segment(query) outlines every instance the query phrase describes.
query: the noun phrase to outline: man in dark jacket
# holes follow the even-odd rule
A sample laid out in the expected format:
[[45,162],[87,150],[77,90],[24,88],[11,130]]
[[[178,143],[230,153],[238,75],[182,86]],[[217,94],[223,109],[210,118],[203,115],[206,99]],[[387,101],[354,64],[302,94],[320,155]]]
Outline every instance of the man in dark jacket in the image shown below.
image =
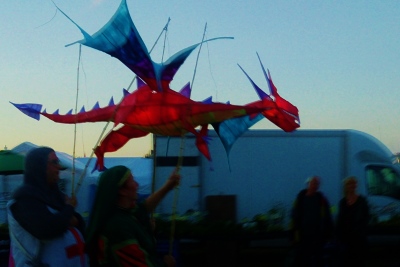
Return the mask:
[[292,212],[292,241],[296,249],[296,266],[323,266],[323,249],[326,243],[333,236],[333,223],[329,203],[325,196],[319,191],[320,179],[318,176],[313,176],[307,179],[307,188],[300,191],[296,198]]

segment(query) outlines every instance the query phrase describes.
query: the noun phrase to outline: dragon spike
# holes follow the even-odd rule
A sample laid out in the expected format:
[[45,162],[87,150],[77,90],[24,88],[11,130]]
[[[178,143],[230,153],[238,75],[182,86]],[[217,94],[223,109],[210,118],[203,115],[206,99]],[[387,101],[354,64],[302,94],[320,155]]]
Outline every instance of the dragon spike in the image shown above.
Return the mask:
[[66,115],[71,115],[73,110],[71,108],[67,113]]
[[202,103],[207,104],[212,104],[213,103],[212,100],[212,96],[211,96],[207,98],[202,101]]
[[180,91],[179,93],[184,96],[188,98],[190,98],[191,94],[191,90],[190,83],[189,81]]
[[[265,69],[260,58],[259,54],[257,53],[256,53],[260,64],[264,75],[267,81],[268,81],[269,78]],[[268,72],[269,74],[269,71]]]
[[137,88],[139,88],[145,85],[145,83],[141,78],[137,76],[136,78],[137,80]]
[[125,97],[130,94],[129,91],[124,88],[123,89],[123,96]]
[[93,106],[92,110],[99,109],[100,108],[98,100],[94,106]]
[[278,93],[277,94],[277,90],[272,81],[272,79],[269,71],[268,69],[268,73],[264,75],[268,75],[266,77],[269,88],[272,96],[275,97],[276,97]]
[[59,109],[58,109],[52,114],[55,115],[59,115]]
[[109,102],[108,106],[114,106],[115,104],[112,96]]
[[85,107],[83,105],[81,109],[79,112],[79,113],[83,113],[86,112]]
[[250,77],[238,63],[238,65],[239,67],[247,77],[255,90],[258,95],[260,99],[264,99],[266,98],[270,99],[272,98],[254,83],[254,82]]
[[47,110],[45,108],[42,113],[45,114],[47,114]]
[[268,85],[270,91],[270,95],[274,97],[275,97],[277,93],[273,86],[272,85],[272,81],[270,73],[268,69],[266,71],[263,65],[258,53],[257,52],[257,56],[259,60],[263,73]]

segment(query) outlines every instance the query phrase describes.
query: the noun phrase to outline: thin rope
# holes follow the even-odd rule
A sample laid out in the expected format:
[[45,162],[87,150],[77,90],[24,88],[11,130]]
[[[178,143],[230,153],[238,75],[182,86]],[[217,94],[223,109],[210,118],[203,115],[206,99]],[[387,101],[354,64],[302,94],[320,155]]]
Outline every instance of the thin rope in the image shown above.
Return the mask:
[[[164,40],[163,44],[162,55],[161,62],[163,62],[165,52],[165,48],[167,37],[167,30],[166,28],[164,35]],[[170,17],[168,21],[169,23],[170,19]]]
[[[84,170],[81,175],[77,184],[77,186],[75,190],[75,195],[81,186],[84,178],[84,175],[93,157],[95,148],[98,146],[107,128],[111,122],[111,120],[106,123],[106,124],[103,129],[90,155],[89,159],[86,164]],[[150,54],[153,50],[162,35],[163,32],[168,30],[168,26],[170,22],[171,18],[168,18],[168,20],[166,24],[163,28],[161,32],[156,40],[149,53]],[[128,92],[136,79],[136,74],[130,83],[127,89]],[[117,106],[114,112],[114,113],[113,117],[118,108],[118,106]],[[109,132],[109,134],[112,130],[112,128]],[[121,100],[123,99],[122,97]]]
[[[152,180],[151,193],[154,193],[155,191],[156,171],[156,135],[154,134],[152,134],[153,154],[153,171]],[[170,21],[170,18],[168,18],[168,22],[164,28],[164,40],[163,45],[161,62],[163,62],[167,37],[168,29],[167,27]],[[155,218],[154,217],[154,210],[153,210],[150,215],[151,219]],[[163,32],[161,32],[157,40],[158,41],[161,36]],[[154,48],[155,44],[153,47]]]
[[[212,70],[212,63],[211,65],[209,50],[207,49],[208,59],[208,64],[210,72],[211,78],[213,82],[214,86],[215,96],[216,101],[218,102],[219,97],[218,96],[217,84]],[[207,48],[210,45],[209,44],[209,43],[206,43]]]
[[[74,127],[74,133],[73,152],[72,171],[72,178],[71,187],[72,185],[71,192],[72,196],[76,195],[75,194],[74,186],[75,182],[75,163],[76,143],[76,134],[77,124],[75,120]],[[80,71],[81,53],[81,47],[82,45],[80,43],[79,48],[78,64],[77,69],[77,75],[76,94],[75,111],[75,115],[77,113],[77,109],[79,92]]]
[[[152,135],[153,149],[153,173],[152,180],[151,193],[154,193],[155,191],[155,186],[156,168],[157,164],[156,159],[157,152],[156,135],[154,134]],[[151,215],[152,218],[154,214],[154,210]]]
[[[174,196],[172,208],[171,223],[170,239],[169,248],[169,255],[172,255],[173,250],[173,246],[176,229],[176,221],[177,207],[179,195],[179,183],[174,189]],[[176,170],[177,168],[177,172],[179,175],[182,166],[183,160],[183,154],[185,142],[184,136],[182,136],[181,141],[180,147],[180,151],[179,155]]]
[[[172,255],[174,239],[175,235],[176,227],[176,220],[177,206],[179,195],[179,185],[175,187],[174,192],[174,196],[172,210],[171,221],[170,242],[169,251],[169,255]],[[177,164],[177,173],[180,173],[181,167],[182,169],[183,158],[183,154],[185,142],[185,134],[182,134],[181,140],[180,151]],[[193,88],[193,86],[197,68],[202,45],[204,41],[207,27],[207,23],[206,22],[205,26],[202,39],[197,56],[193,75],[191,85],[191,91]]]
[[195,68],[194,71],[191,84],[191,90],[193,90],[193,86],[197,70],[197,67],[200,54],[202,47],[205,37],[207,27],[207,23],[206,22],[205,26],[202,39],[199,49],[196,60]]
[[48,21],[44,23],[43,24],[36,27],[34,28],[37,29],[41,27],[44,26],[52,21],[55,17],[57,15],[58,9],[56,8],[55,12],[52,18]]

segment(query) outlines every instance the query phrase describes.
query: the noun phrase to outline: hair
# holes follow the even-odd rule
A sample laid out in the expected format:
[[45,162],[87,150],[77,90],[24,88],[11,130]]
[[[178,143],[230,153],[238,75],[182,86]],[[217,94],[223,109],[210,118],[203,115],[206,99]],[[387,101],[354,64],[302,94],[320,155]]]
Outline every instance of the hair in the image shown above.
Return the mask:
[[308,185],[311,181],[316,179],[317,180],[320,182],[320,177],[315,175],[308,177],[305,181],[306,184]]
[[32,149],[28,152],[25,158],[24,179],[24,183],[33,185],[42,188],[47,188],[47,180],[46,182],[47,171],[46,173],[48,162],[48,158],[50,153],[54,152],[53,148],[47,147],[40,147]]
[[90,266],[98,266],[96,255],[98,254],[97,241],[98,236],[101,230],[107,222],[107,220],[114,212],[116,208],[116,202],[118,198],[118,190],[122,187],[129,177],[131,173],[130,169],[125,166],[119,165],[106,170],[101,174],[99,180],[94,202],[92,208],[90,215],[86,233],[86,242],[87,250],[90,260]]
[[49,154],[56,151],[49,147],[38,147],[30,150],[27,154],[25,158],[24,181],[22,185],[13,193],[13,198],[16,200],[29,196],[38,199],[54,209],[59,210],[65,207],[65,196],[63,192],[61,192],[57,184],[50,186],[47,182],[47,167]]
[[343,184],[346,185],[350,182],[355,181],[353,182],[357,182],[357,178],[354,176],[348,176],[350,177],[345,177],[347,178],[343,179]]
[[345,196],[346,196],[348,192],[347,193],[347,189],[346,189],[348,184],[351,182],[355,182],[357,183],[358,181],[356,177],[354,176],[348,176],[350,177],[345,177],[347,178],[343,179],[343,192]]

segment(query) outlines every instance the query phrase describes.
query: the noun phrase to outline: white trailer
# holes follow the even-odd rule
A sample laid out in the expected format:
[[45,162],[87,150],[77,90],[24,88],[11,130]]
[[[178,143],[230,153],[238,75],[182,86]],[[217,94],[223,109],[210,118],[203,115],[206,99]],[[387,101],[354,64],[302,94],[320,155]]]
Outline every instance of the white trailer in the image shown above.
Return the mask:
[[[342,180],[349,175],[358,177],[358,192],[367,197],[376,221],[385,220],[400,212],[400,172],[399,165],[394,163],[394,155],[379,140],[363,132],[352,130],[299,130],[289,133],[278,130],[249,130],[235,142],[228,157],[215,131],[210,131],[209,135],[212,139],[209,144],[212,159],[211,163],[197,151],[194,135],[187,135],[183,138],[159,136],[155,137],[156,164],[156,188],[160,187],[176,165],[182,152],[182,181],[178,192],[177,211],[182,214],[189,210],[219,212],[222,217],[232,217],[237,222],[246,218],[250,219],[259,214],[266,214],[274,208],[278,208],[279,214],[283,216],[281,222],[283,227],[287,227],[291,207],[298,192],[306,186],[305,179],[313,175],[321,176],[320,189],[326,196],[330,203],[334,215],[336,215],[339,201],[343,196]],[[159,206],[156,212],[167,214],[172,212],[174,194],[170,194]],[[208,199],[213,207],[207,204]]]

